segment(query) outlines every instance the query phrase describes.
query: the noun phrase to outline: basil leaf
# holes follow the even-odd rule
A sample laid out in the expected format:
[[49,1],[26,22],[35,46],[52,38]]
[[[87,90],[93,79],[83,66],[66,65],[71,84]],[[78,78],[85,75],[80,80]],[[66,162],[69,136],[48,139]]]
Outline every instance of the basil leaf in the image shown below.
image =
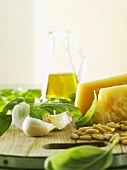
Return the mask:
[[30,112],[30,117],[37,118],[38,119],[42,119],[40,120],[44,119],[41,117],[48,113],[50,114],[48,111],[40,108],[33,108],[35,109],[31,109]]
[[27,103],[32,107],[34,104],[35,99],[33,95],[31,94],[27,94],[25,97],[25,102]]
[[66,109],[65,104],[59,103],[60,104],[56,103],[49,103],[45,104],[42,104],[40,108],[41,108],[48,111],[50,114],[54,114],[55,111],[55,114],[58,114],[64,111],[66,111]]
[[11,95],[12,95],[12,94],[14,90],[12,89],[1,89],[0,92],[0,96],[7,97]]
[[6,102],[5,101],[1,96],[0,98],[0,105],[5,105]]
[[83,117],[76,122],[74,123],[78,126],[83,126],[88,124],[92,118],[97,106],[97,101],[98,103],[97,98],[96,96],[95,99],[94,99],[92,104],[90,108]]
[[0,117],[2,115],[6,115],[7,114],[7,110],[2,111],[0,113]]
[[44,103],[40,105],[40,109],[41,108],[45,110],[51,114],[54,114],[55,111],[55,114],[58,114],[63,112],[67,110],[68,110],[68,111],[70,115],[71,116],[75,118],[80,118],[82,115],[81,111],[79,110],[81,109],[79,109],[73,105],[68,103]]
[[41,90],[37,89],[30,89],[26,92],[29,94],[32,94],[34,97],[39,98],[41,97]]
[[10,127],[12,120],[12,116],[10,115],[3,115],[1,116],[0,114],[0,136],[3,135],[6,130]]
[[70,98],[73,103],[75,102],[76,94],[75,93],[68,96],[68,98]]
[[25,98],[19,97],[17,98],[16,98],[12,100],[4,106],[4,107],[2,111],[6,111],[11,110],[15,107],[14,106],[24,101],[24,99]]
[[85,170],[84,166],[93,160],[92,159],[92,158],[95,159],[95,155],[96,156],[103,153],[105,152],[99,148],[98,148],[94,146],[84,145],[86,146],[79,146],[71,148],[59,153],[47,158],[44,163],[44,166],[46,170],[73,170],[77,169],[79,170],[83,169]]
[[73,105],[69,103],[54,103],[46,102],[44,103],[40,104],[42,105],[32,107],[31,109],[30,116],[35,118],[42,119],[42,115],[43,116],[48,113],[49,114],[59,114],[63,112],[68,110],[69,113],[72,117],[77,118],[81,117],[82,115],[81,111],[76,107]]
[[99,148],[95,146],[86,145],[84,146],[79,146],[68,149],[62,152],[56,154],[47,158],[44,163],[44,166],[46,170],[78,170],[76,169],[81,170],[103,170],[109,167],[111,164],[113,160],[112,150],[119,140],[120,139],[116,138],[109,149],[106,151]]
[[7,102],[14,99],[18,97],[24,97],[28,94],[31,94],[35,97],[40,98],[41,96],[41,90],[39,89],[29,89],[25,91],[21,91],[20,89],[0,89],[0,97],[4,97]]
[[6,103],[6,101],[2,98],[4,97],[0,97],[0,110],[1,112],[4,107]]

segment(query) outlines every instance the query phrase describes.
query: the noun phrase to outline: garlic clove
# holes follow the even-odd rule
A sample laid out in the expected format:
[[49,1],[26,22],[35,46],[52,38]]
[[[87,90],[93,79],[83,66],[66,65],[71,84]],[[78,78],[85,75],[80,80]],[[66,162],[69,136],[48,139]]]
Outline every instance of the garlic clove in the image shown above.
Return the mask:
[[67,111],[56,115],[52,115],[46,114],[43,116],[43,120],[46,122],[52,123],[52,124],[57,127],[54,129],[62,129],[68,125],[72,120],[72,118],[68,113]]
[[12,111],[12,120],[13,124],[15,124],[18,128],[22,130],[22,126],[23,122],[28,115],[29,115],[30,111],[30,105],[25,102],[23,102],[15,106],[14,107]]
[[50,123],[44,122],[42,120],[30,117],[27,117],[24,121],[22,127],[23,132],[28,136],[44,136],[48,134],[51,130],[55,128],[55,127],[54,125]]

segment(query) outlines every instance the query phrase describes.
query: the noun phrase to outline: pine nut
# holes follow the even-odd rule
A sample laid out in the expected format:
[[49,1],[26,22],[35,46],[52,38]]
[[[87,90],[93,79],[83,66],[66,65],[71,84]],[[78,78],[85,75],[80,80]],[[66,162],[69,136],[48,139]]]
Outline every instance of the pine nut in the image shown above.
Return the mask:
[[90,126],[82,127],[75,131],[74,130],[73,134],[70,136],[74,139],[87,140],[91,140],[92,138],[96,140],[106,140],[112,143],[115,139],[117,137],[119,138],[119,142],[121,142],[121,144],[126,145],[127,145],[127,120],[124,121],[119,122],[121,123],[117,123],[111,122],[106,124],[108,125],[96,124],[92,125],[94,126]]
[[106,134],[108,133],[104,134],[104,136],[106,140],[110,140],[110,138],[114,135],[112,134]]
[[124,120],[119,123],[124,124],[126,124],[127,126],[127,121],[124,121]]
[[112,129],[112,133],[116,131],[116,129],[114,128],[110,128]]
[[86,135],[86,132],[80,132],[80,133],[79,137],[80,136]]
[[127,126],[121,126],[121,130],[127,130]]
[[78,132],[78,130],[75,130],[73,133],[77,134]]
[[96,129],[87,129],[86,132],[88,134],[98,134],[100,132]]
[[120,127],[125,126],[125,124],[120,124]]
[[120,136],[125,137],[127,137],[127,133],[120,133]]
[[121,137],[121,142],[123,140],[127,140],[127,137]]
[[106,126],[108,126],[112,128],[117,128],[121,126],[117,123],[111,122],[106,124],[108,125]]
[[110,139],[109,141],[112,143],[115,139],[116,137],[120,137],[118,133],[115,133]]
[[79,130],[76,134],[80,136],[80,135],[83,133]]
[[[113,132],[113,129],[112,128],[105,125],[101,125],[102,128],[104,129],[108,132]],[[114,130],[115,130],[115,129],[114,128]]]
[[78,139],[80,137],[76,134],[74,132],[71,136],[71,138],[76,139]]
[[104,135],[100,134],[92,134],[92,137],[95,139],[100,140],[104,140],[105,139]]
[[93,128],[89,126],[86,127],[81,127],[79,130],[83,132],[87,130],[88,129]]
[[125,145],[127,145],[127,140],[122,140],[122,144]]
[[94,128],[98,130],[100,131],[98,132],[104,133],[108,132],[102,127],[98,125],[94,124],[93,127]]
[[79,139],[84,140],[88,140],[92,139],[91,135],[82,135],[84,136],[80,136]]

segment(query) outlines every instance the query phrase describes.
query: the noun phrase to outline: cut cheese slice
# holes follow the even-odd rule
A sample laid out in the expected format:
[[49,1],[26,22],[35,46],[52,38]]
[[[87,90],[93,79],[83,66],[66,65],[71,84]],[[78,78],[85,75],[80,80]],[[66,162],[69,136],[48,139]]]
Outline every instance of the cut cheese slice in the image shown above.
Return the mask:
[[119,122],[123,120],[127,120],[127,85],[120,85],[122,86],[117,86],[105,88],[100,89],[100,91],[98,97],[98,103],[96,111],[92,119],[92,124],[94,123],[98,123],[105,124],[109,122]]
[[93,101],[94,97],[94,92],[93,92],[95,89],[97,96],[98,94],[100,89],[103,88],[114,86],[122,85],[127,84],[127,73],[123,74],[115,76],[102,79],[93,81],[80,84],[78,86],[76,94],[75,106],[79,108],[84,116],[85,114],[90,107]]

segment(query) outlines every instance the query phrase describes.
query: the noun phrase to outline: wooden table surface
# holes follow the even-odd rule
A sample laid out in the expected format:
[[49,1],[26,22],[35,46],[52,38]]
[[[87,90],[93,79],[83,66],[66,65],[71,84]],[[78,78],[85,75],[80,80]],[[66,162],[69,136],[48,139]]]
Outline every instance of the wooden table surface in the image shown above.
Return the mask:
[[[70,147],[71,147],[83,144],[91,144],[100,147],[105,150],[109,148],[110,145],[111,144],[105,141],[100,142],[95,140],[88,141],[71,139],[71,135],[75,130],[77,128],[72,125],[74,124],[69,124],[67,127],[62,130],[50,132],[47,136],[41,137],[29,137],[25,135],[22,131],[18,129],[13,125],[9,128],[9,129],[4,135],[0,137],[0,168],[3,170],[4,168],[8,168],[9,169],[13,168],[19,169],[17,168],[28,169],[43,169],[43,166],[45,158],[61,151]],[[127,146],[121,145],[122,144],[117,144],[113,150],[113,154],[122,154],[127,153]]]

